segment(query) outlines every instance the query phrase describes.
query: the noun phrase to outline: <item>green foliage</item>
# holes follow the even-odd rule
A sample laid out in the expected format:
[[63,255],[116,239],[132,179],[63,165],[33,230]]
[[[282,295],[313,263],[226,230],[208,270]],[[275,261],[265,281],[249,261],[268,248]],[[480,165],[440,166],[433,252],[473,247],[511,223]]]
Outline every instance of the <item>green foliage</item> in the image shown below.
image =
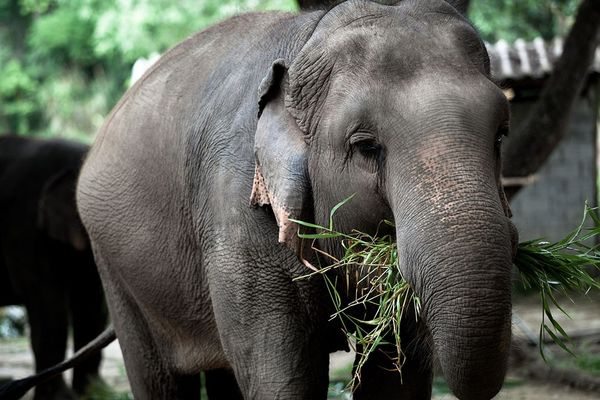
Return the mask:
[[34,19],[28,35],[28,40],[31,53],[34,59],[52,62],[58,64],[70,64],[82,67],[92,65],[99,60],[95,57],[92,39],[95,20],[83,16],[74,8],[66,6],[58,8],[54,11]]
[[0,122],[7,127],[5,129],[18,133],[25,132],[30,128],[31,117],[35,114],[37,108],[37,100],[35,96],[35,91],[36,83],[28,74],[20,61],[15,59],[7,60],[8,57],[4,57],[0,56],[5,61],[0,69],[0,75],[2,78],[0,81],[0,98],[4,99],[5,103],[0,109]]
[[125,391],[116,391],[111,388],[105,383],[101,380],[92,381],[85,394],[80,398],[83,400],[132,400],[133,396],[129,392]]
[[600,376],[600,356],[594,354],[589,352],[581,352],[583,355],[576,360],[577,367],[594,375]]
[[94,33],[96,45],[95,50],[98,55],[118,54],[127,61],[132,62],[153,52],[161,52],[193,33],[217,21],[222,20],[234,14],[252,10],[280,9],[295,10],[295,3],[290,0],[253,1],[247,0],[233,0],[209,1],[185,0],[174,2],[167,0],[113,0],[114,6],[107,9],[98,16],[96,28]]
[[40,14],[46,12],[55,2],[52,0],[23,0],[12,3],[19,3],[21,12],[23,14]]
[[[398,263],[398,257],[395,243],[392,237],[388,235],[381,237],[373,236],[357,231],[347,234],[334,230],[333,219],[335,212],[353,198],[353,195],[334,206],[330,213],[328,227],[323,227],[312,223],[291,219],[304,228],[315,229],[317,233],[297,233],[301,239],[339,239],[345,251],[342,259],[337,259],[313,246],[314,251],[328,259],[326,265],[312,266],[305,259],[304,263],[314,271],[297,279],[303,279],[315,275],[320,275],[324,278],[335,309],[330,319],[339,319],[350,342],[356,344],[355,351],[360,355],[350,385],[353,386],[359,382],[361,371],[369,356],[383,345],[392,345],[395,349],[394,353],[389,355],[399,373],[405,360],[400,333],[401,323],[410,309],[414,314],[412,318],[418,319],[420,311],[420,301],[406,281],[402,277]],[[349,302],[345,302],[340,295],[338,277],[345,275],[345,282],[354,279],[355,293]],[[374,315],[369,315],[368,309],[374,309]],[[338,271],[333,276],[329,275],[329,271]]]
[[572,23],[581,0],[472,0],[469,11],[469,16],[482,35],[484,39],[493,42],[502,39],[513,42],[518,38],[529,40],[539,37],[550,39],[556,36],[565,36]]
[[167,0],[13,0],[0,4],[0,133],[9,132],[20,134],[67,137],[90,141],[105,117],[127,88],[132,64],[139,58],[163,52],[186,37],[217,21],[239,12],[270,9],[297,10],[294,0],[202,0],[185,0],[174,2]]
[[[568,335],[554,317],[550,306],[555,305],[562,313],[567,314],[557,300],[557,294],[564,294],[567,298],[570,292],[585,293],[592,288],[600,290],[600,284],[589,273],[586,267],[593,267],[600,270],[600,247],[588,245],[589,240],[598,237],[600,233],[600,218],[597,213],[597,209],[586,205],[583,218],[579,226],[562,240],[555,243],[537,240],[520,243],[514,263],[517,268],[522,283],[525,289],[533,289],[540,294],[543,311],[539,335],[540,353],[544,358],[543,345],[545,335],[549,335],[553,341],[566,351],[572,353],[568,345]],[[588,219],[592,221],[594,226],[590,228],[584,228]]]
[[577,346],[575,350],[578,355],[576,358],[571,357],[565,358],[563,357],[559,358],[557,357],[553,359],[554,365],[565,370],[570,370],[577,369],[583,371],[591,375],[600,377],[600,356],[598,352],[598,347],[594,340],[588,340],[584,339],[577,342]]

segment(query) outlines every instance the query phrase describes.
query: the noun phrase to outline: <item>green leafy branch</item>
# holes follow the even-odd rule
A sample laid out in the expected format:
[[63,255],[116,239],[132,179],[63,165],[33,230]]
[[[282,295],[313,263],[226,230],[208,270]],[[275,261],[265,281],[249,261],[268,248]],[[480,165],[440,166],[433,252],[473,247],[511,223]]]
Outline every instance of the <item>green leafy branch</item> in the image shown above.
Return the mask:
[[[370,355],[382,345],[391,344],[395,346],[395,354],[391,355],[396,369],[400,372],[405,358],[402,348],[400,329],[400,324],[407,310],[413,308],[415,321],[420,313],[421,304],[419,299],[411,289],[407,281],[402,277],[398,264],[397,251],[394,238],[388,235],[377,237],[358,231],[352,231],[349,235],[334,229],[333,216],[337,210],[351,200],[352,196],[337,204],[330,212],[328,227],[297,220],[292,220],[305,228],[315,229],[316,233],[297,233],[301,239],[340,239],[344,252],[342,259],[337,259],[333,256],[324,252],[313,245],[312,249],[330,261],[327,265],[311,266],[312,272],[296,279],[302,279],[318,274],[324,277],[329,294],[333,302],[335,312],[331,315],[331,319],[338,319],[351,342],[357,344],[355,349],[361,356],[358,362],[350,385],[360,381],[360,372]],[[338,290],[338,279],[344,275],[346,279],[346,288],[350,287],[352,275],[355,292],[347,304]],[[375,309],[375,313],[369,318],[362,317],[369,308]],[[343,274],[328,275],[325,273],[339,269]],[[393,343],[388,342],[388,337],[393,337]],[[387,225],[392,225],[389,221],[384,221]]]
[[[557,299],[557,295],[561,294],[570,299],[570,293],[578,293],[587,294],[591,288],[600,289],[600,284],[588,271],[593,268],[600,269],[600,246],[586,244],[600,234],[600,219],[597,213],[597,207],[589,207],[586,203],[583,217],[578,227],[563,239],[554,243],[541,240],[528,241],[520,243],[514,263],[519,273],[522,284],[526,289],[532,289],[539,292],[542,308],[542,320],[539,332],[539,347],[542,358],[546,361],[543,346],[546,334],[550,336],[554,342],[570,354],[575,355],[568,344],[570,340],[568,335],[552,314],[552,304],[564,314],[569,316]],[[594,224],[586,229],[586,221],[590,221]]]

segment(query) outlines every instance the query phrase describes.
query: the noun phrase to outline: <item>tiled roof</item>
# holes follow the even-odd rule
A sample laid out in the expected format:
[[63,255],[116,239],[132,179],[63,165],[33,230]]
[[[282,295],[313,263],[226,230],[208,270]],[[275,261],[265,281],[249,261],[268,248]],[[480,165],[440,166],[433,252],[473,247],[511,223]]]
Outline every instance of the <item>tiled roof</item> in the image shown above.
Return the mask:
[[[511,79],[516,80],[524,78],[541,78],[550,73],[555,62],[559,58],[562,53],[563,47],[563,40],[559,38],[547,42],[540,38],[537,38],[529,43],[519,39],[511,45],[502,39],[494,44],[486,43],[486,47],[490,56],[492,75],[495,79],[500,80]],[[592,68],[593,71],[600,73],[600,47],[596,50],[595,59]]]

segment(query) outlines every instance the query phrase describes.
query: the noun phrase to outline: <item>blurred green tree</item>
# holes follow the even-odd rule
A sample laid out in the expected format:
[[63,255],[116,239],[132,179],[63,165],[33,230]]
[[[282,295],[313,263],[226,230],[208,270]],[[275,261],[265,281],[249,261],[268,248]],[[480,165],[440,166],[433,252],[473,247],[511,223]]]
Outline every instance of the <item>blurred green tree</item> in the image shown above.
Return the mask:
[[182,0],[175,2],[168,0],[9,0],[0,3],[0,132],[46,136],[60,136],[89,141],[108,112],[127,88],[132,65],[137,58],[147,56],[155,52],[161,53],[184,38],[214,22],[243,11],[272,9],[297,10],[294,0]]
[[470,0],[469,16],[485,40],[494,42],[500,39],[512,42],[519,38],[531,40],[537,37],[548,39],[558,36],[565,36],[573,22],[579,5],[582,1],[578,0]]

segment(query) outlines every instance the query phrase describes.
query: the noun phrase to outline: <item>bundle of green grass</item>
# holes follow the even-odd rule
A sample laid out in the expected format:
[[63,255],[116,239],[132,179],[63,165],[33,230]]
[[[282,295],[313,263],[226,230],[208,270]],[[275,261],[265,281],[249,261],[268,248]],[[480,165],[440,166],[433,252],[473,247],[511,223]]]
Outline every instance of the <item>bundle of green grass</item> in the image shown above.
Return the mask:
[[[330,213],[329,226],[325,227],[294,219],[299,225],[309,229],[312,233],[299,233],[300,238],[312,240],[322,238],[340,240],[345,252],[340,260],[314,247],[319,254],[329,259],[325,266],[313,266],[312,271],[299,279],[319,274],[324,277],[336,311],[331,317],[340,321],[348,337],[361,349],[359,361],[353,379],[359,379],[360,371],[370,354],[383,344],[391,344],[385,339],[393,336],[396,352],[393,356],[399,372],[404,359],[400,334],[400,322],[409,310],[418,320],[420,309],[420,301],[402,276],[399,268],[396,244],[391,236],[374,237],[356,230],[348,234],[334,230],[333,217],[336,211],[352,198],[348,198],[334,207]],[[566,314],[557,299],[576,293],[587,294],[591,288],[600,289],[600,283],[593,278],[588,271],[592,268],[600,269],[600,246],[591,246],[586,242],[600,234],[600,219],[596,209],[586,205],[583,218],[579,226],[564,239],[554,243],[541,240],[534,240],[520,243],[514,263],[521,282],[525,289],[539,292],[542,308],[542,320],[539,333],[540,353],[544,357],[542,345],[547,334],[557,344],[571,354],[568,335],[552,314],[552,305]],[[336,269],[346,274],[355,273],[357,267],[361,269],[356,285],[362,288],[348,304],[343,302],[336,283],[331,276],[339,277],[341,274],[325,274]],[[376,311],[369,319],[355,317],[366,307],[370,307]],[[593,223],[587,227],[589,221]]]

